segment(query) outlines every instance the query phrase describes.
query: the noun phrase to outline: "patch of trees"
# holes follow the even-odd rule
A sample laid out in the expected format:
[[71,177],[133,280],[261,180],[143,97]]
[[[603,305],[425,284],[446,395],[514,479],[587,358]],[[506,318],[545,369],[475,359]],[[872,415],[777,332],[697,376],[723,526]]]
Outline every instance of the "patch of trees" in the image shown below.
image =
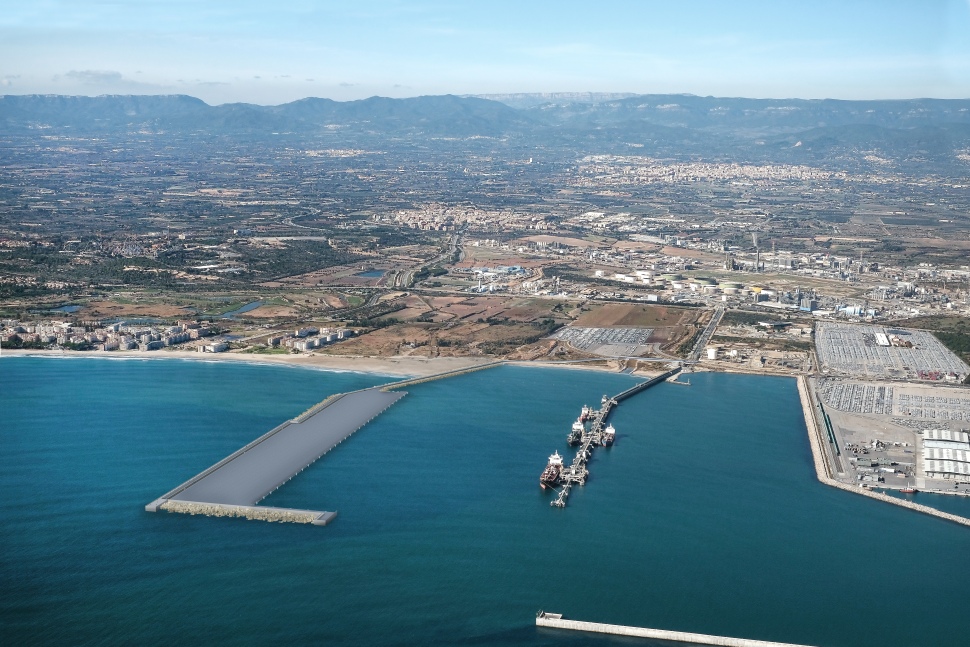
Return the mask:
[[959,332],[950,332],[934,331],[933,335],[937,337],[947,348],[965,360],[970,359],[970,334]]

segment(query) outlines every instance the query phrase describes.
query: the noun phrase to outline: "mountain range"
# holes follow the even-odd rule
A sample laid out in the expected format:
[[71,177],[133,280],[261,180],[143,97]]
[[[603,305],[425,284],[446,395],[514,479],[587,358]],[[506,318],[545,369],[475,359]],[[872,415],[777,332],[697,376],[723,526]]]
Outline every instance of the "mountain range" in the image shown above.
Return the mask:
[[643,147],[641,155],[682,150],[694,154],[744,152],[746,156],[811,160],[851,151],[874,151],[903,163],[947,163],[970,150],[970,100],[921,99],[874,101],[723,98],[676,94],[638,95],[578,93],[471,96],[426,96],[402,99],[376,97],[348,102],[309,98],[275,106],[234,103],[213,106],[185,95],[140,96],[132,95],[97,96],[21,95],[0,96],[0,134],[156,132],[259,136],[283,133],[305,136],[340,134],[388,137],[462,138],[475,137],[512,138],[545,143],[614,148],[622,144]]

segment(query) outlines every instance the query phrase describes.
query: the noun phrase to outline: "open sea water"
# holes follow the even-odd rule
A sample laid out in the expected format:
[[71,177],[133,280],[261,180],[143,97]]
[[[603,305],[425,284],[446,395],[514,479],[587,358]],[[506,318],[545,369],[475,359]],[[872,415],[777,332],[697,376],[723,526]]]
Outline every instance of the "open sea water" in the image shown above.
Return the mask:
[[567,452],[565,437],[581,406],[636,384],[631,376],[558,369],[504,367],[412,387],[404,399],[264,501],[268,505],[340,511],[333,525],[322,527],[144,512],[143,505],[325,396],[389,381],[381,376],[222,362],[5,357],[0,362],[0,643],[7,645],[83,644],[572,645],[650,645],[649,641],[535,629],[534,614],[541,608],[575,619],[836,647],[969,644],[966,617],[970,529],[829,488],[816,482],[795,383],[786,378],[694,373],[690,387],[661,384],[619,405],[611,419],[619,434],[613,448],[595,450],[587,486],[574,489],[566,510],[554,509],[537,480],[551,451]]

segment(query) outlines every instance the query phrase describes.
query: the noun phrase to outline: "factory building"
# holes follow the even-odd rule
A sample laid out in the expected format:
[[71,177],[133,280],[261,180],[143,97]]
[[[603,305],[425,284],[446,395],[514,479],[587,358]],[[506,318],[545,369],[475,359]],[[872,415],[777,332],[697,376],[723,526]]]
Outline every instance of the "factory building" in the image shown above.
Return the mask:
[[924,432],[922,442],[923,472],[927,478],[936,479],[961,479],[970,477],[970,434],[964,431],[953,431],[945,429],[932,429]]

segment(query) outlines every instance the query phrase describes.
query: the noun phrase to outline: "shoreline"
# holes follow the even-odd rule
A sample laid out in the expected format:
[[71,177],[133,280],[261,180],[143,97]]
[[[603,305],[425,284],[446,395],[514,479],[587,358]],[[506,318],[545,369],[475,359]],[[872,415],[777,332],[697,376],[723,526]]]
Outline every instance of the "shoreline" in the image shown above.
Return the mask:
[[[618,368],[609,365],[609,358],[604,358],[605,365],[593,365],[591,361],[565,364],[524,360],[500,360],[483,357],[449,357],[427,358],[402,356],[390,357],[360,356],[339,356],[304,354],[288,354],[270,355],[251,353],[226,352],[220,353],[202,353],[184,350],[168,351],[79,351],[24,349],[2,349],[0,357],[27,357],[85,359],[146,360],[175,360],[231,362],[286,366],[340,372],[368,373],[401,378],[424,377],[500,361],[516,366],[593,371],[617,374],[621,372]],[[638,371],[630,375],[634,377],[652,377],[653,372]]]

